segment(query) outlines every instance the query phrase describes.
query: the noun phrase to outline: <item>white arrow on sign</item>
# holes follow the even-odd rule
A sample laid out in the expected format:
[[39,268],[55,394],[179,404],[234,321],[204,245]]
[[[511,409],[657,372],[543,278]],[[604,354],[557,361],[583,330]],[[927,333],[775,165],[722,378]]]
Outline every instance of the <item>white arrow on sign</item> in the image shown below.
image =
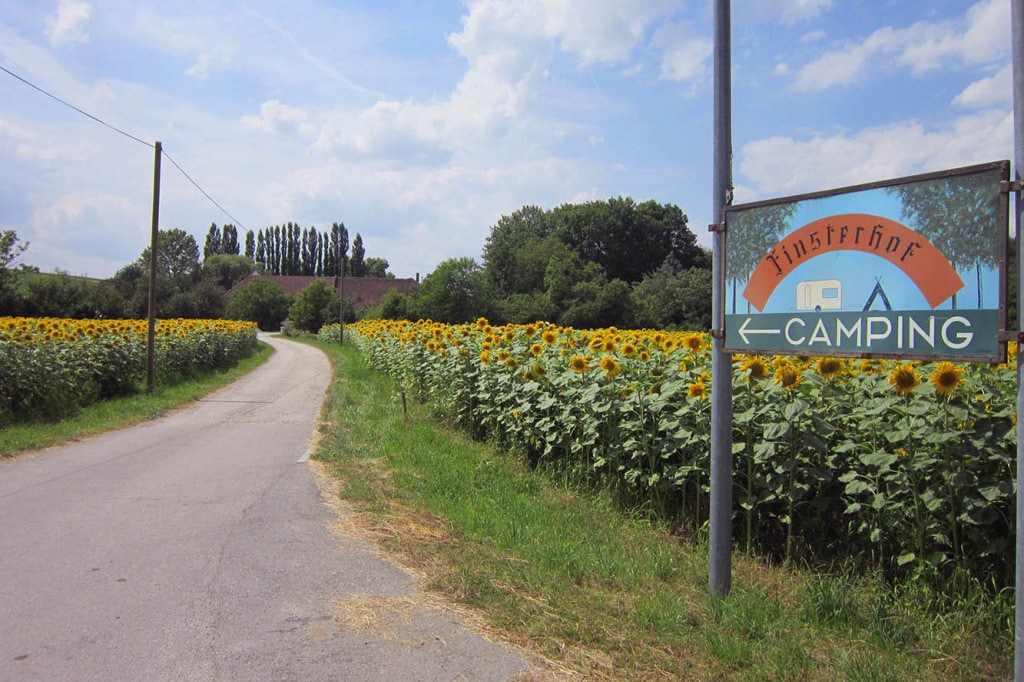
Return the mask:
[[780,334],[782,329],[750,329],[748,328],[753,318],[748,316],[737,331],[745,344],[749,345],[750,341],[748,335],[765,334]]

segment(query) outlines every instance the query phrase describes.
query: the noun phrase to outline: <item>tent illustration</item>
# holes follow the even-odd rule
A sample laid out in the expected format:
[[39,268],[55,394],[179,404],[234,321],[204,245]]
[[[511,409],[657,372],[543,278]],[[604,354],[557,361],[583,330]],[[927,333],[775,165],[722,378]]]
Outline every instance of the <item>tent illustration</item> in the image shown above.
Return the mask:
[[880,297],[886,311],[892,311],[892,306],[881,284],[880,280],[876,279],[876,284],[872,291],[863,308],[863,312],[869,311],[876,298]]

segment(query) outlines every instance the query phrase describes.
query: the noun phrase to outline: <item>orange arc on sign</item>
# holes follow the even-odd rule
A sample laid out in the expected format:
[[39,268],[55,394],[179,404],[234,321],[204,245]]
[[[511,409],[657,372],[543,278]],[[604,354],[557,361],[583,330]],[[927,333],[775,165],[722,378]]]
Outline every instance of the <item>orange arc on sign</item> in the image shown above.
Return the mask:
[[885,259],[903,271],[917,286],[933,309],[964,287],[964,283],[946,257],[922,235],[899,223],[883,217],[867,214],[841,214],[818,219],[801,227],[787,235],[774,246],[755,268],[742,295],[760,312],[779,283],[797,267],[817,256],[835,251],[858,251],[875,255]]

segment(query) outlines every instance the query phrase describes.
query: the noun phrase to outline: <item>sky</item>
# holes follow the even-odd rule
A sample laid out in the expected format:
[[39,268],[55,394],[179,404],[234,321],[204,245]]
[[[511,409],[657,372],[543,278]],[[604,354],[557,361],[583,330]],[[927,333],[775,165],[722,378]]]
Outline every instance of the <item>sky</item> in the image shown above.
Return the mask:
[[[210,224],[234,223],[241,232],[292,222],[322,230],[339,221],[362,236],[368,257],[386,258],[396,277],[426,276],[447,258],[481,258],[492,225],[527,204],[544,208],[621,196],[680,206],[700,244],[709,246],[713,206],[713,2],[679,0],[290,0],[286,3],[233,0],[0,0],[0,66],[123,132],[95,122],[0,71],[0,231],[13,230],[29,245],[20,262],[45,270],[107,278],[138,257],[149,243],[153,195],[154,141],[161,141],[160,227],[188,230],[202,247]],[[1010,0],[734,0],[731,5],[733,170],[736,202],[767,199],[1013,158]]]

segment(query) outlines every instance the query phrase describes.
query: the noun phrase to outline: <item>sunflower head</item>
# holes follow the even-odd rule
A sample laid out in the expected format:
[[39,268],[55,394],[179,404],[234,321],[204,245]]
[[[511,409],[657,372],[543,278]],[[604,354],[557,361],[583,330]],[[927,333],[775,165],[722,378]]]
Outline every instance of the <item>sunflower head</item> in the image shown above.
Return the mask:
[[579,355],[573,355],[570,361],[570,366],[573,371],[582,374],[588,372],[590,369],[588,357]]
[[907,363],[897,367],[890,373],[888,381],[892,384],[896,393],[902,396],[908,396],[919,383],[917,374],[912,364]]
[[938,363],[936,370],[930,376],[930,380],[938,393],[944,396],[949,396],[960,385],[963,369],[951,362],[943,361]]
[[683,344],[686,349],[691,352],[698,352],[704,348],[704,340],[701,335],[695,333],[689,334],[683,339]]
[[688,397],[696,399],[703,399],[707,397],[707,392],[706,385],[703,379],[698,379],[698,380],[690,384],[688,390]]
[[831,380],[836,378],[842,374],[846,368],[846,362],[840,358],[829,357],[819,358],[816,364],[817,371],[823,378]]
[[601,369],[604,370],[609,377],[613,377],[617,375],[621,368],[616,359],[608,354],[601,359],[600,364]]
[[742,366],[742,369],[748,371],[747,380],[750,382],[761,380],[766,378],[768,373],[768,366],[763,357],[757,356],[752,356],[746,360]]
[[788,390],[793,390],[797,388],[802,380],[802,375],[797,366],[788,360],[778,364],[773,379],[774,383],[779,385]]

